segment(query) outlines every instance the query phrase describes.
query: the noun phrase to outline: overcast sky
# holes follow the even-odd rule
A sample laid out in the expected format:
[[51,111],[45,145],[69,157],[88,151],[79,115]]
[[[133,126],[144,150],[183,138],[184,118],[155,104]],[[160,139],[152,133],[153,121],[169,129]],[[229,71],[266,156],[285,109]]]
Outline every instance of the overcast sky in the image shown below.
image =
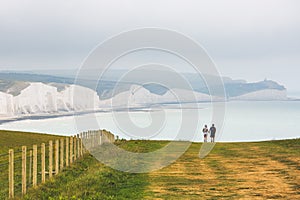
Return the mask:
[[257,81],[266,78],[273,79],[284,85],[290,90],[298,90],[300,69],[300,1],[294,0],[250,0],[202,1],[196,0],[192,1],[186,0],[177,1],[173,0],[154,1],[126,0],[91,1],[85,0],[80,1],[70,0],[19,1],[9,0],[5,1],[1,0],[0,11],[0,70],[16,69],[20,70],[43,69],[75,69],[79,67],[83,60],[96,45],[111,36],[127,30],[145,27],[157,27],[175,30],[193,38],[203,46],[216,64],[221,74],[235,78],[241,78],[251,81]]

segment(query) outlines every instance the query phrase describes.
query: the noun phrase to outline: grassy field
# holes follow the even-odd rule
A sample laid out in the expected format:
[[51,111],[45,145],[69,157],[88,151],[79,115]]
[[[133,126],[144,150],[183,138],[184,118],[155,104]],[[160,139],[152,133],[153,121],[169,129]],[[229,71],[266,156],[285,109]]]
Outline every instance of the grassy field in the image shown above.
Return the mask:
[[35,145],[39,145],[42,143],[46,143],[50,140],[58,139],[62,137],[46,134],[42,134],[22,132],[12,131],[0,131],[0,199],[5,199],[8,195],[8,149],[14,149],[14,154],[16,163],[15,164],[15,178],[16,186],[15,190],[16,194],[21,194],[21,172],[20,168],[21,166],[21,162],[19,162],[21,158],[21,147],[26,145],[28,150],[32,149],[32,145],[37,144]]
[[[187,151],[173,164],[155,172],[140,174],[134,174],[117,171],[103,165],[95,160],[92,156],[88,155],[76,162],[72,167],[68,168],[51,180],[35,189],[30,189],[27,195],[22,199],[142,199],[300,199],[300,138],[295,140],[243,143],[217,143],[214,149],[208,156],[200,160],[198,156],[201,143],[193,143]],[[125,141],[116,143],[121,147],[130,151],[137,152],[148,152],[160,148],[168,143],[164,141]],[[2,138],[3,134],[0,134],[0,139],[3,144],[5,143]],[[11,141],[10,147],[15,144]]]
[[10,148],[12,148],[15,150],[21,150],[21,146],[25,145],[26,146],[32,146],[30,145],[45,143],[51,140],[62,138],[61,136],[58,136],[46,134],[41,134],[24,132],[12,131],[8,131],[0,130],[0,154],[5,153],[7,153]]

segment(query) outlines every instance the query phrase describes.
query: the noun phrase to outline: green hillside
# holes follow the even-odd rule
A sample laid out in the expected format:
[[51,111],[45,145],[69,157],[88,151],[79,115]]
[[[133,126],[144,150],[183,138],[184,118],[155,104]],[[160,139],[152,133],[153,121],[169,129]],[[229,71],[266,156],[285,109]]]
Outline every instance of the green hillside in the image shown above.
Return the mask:
[[[243,143],[217,143],[214,149],[208,156],[203,159],[198,158],[200,143],[193,143],[183,156],[171,165],[154,172],[142,174],[134,174],[117,171],[103,165],[95,160],[92,156],[88,155],[76,162],[72,167],[68,168],[51,180],[35,189],[30,189],[27,195],[22,199],[300,199],[300,139],[278,141]],[[168,143],[165,141],[142,141],[128,141],[116,142],[119,146],[130,151],[139,152],[150,152],[163,146]],[[4,134],[0,134],[0,139],[2,140]],[[21,141],[16,141],[16,146]]]
[[15,170],[17,170],[15,174],[15,182],[17,186],[15,191],[17,195],[21,193],[20,189],[21,181],[20,171],[19,167],[21,166],[21,162],[17,162],[21,159],[21,149],[22,145],[27,146],[28,150],[31,149],[33,144],[39,145],[42,143],[46,143],[50,140],[53,140],[61,138],[61,136],[58,136],[46,134],[30,133],[26,132],[10,131],[6,131],[0,130],[0,199],[6,199],[8,195],[8,153],[9,149],[14,149],[16,162],[15,166]]

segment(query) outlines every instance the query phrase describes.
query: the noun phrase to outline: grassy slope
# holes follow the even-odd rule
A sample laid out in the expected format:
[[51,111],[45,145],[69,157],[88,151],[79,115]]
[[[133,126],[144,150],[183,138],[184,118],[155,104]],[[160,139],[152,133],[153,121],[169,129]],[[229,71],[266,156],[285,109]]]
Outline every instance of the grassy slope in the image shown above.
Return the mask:
[[[66,169],[64,173],[59,174],[56,178],[48,182],[37,189],[31,189],[24,199],[52,199],[50,197],[54,197],[53,199],[142,199],[146,196],[151,196],[151,191],[148,191],[149,184],[148,179],[148,174],[137,174],[122,172],[107,167],[100,163],[91,156],[89,155],[80,160],[74,165],[70,169]],[[130,151],[139,152],[148,152],[157,149],[167,143],[165,142],[155,142],[133,141],[128,142],[122,142],[116,143],[121,147]]]
[[10,148],[12,148],[15,150],[20,150],[22,145],[29,146],[36,144],[38,145],[44,142],[45,143],[49,141],[50,140],[61,138],[60,136],[51,135],[47,134],[41,134],[25,132],[12,131],[8,131],[0,130],[0,154],[5,153],[7,153]]
[[[20,159],[21,154],[20,152],[22,145],[27,146],[28,150],[32,148],[32,145],[36,144],[39,145],[42,143],[46,143],[50,140],[58,139],[62,137],[52,135],[23,132],[11,131],[5,131],[1,130],[0,133],[0,199],[4,199],[7,196],[8,192],[8,150],[10,149],[14,149],[15,155],[14,153],[15,157],[16,160]],[[17,176],[16,180],[15,180],[19,187],[16,189],[16,193],[20,193],[19,188],[20,190],[20,177],[19,168],[22,162],[18,162],[15,166],[16,170],[18,170],[15,175]]]
[[[202,160],[197,157],[201,143],[193,143],[186,153],[171,165],[157,171],[145,174],[133,174],[117,171],[102,165],[89,155],[85,157],[50,181],[36,189],[31,189],[24,199],[300,199],[300,139],[279,141],[250,143],[218,143],[210,154]],[[166,142],[156,141],[128,141],[117,144],[125,149],[136,152],[146,152],[154,150],[166,144]]]

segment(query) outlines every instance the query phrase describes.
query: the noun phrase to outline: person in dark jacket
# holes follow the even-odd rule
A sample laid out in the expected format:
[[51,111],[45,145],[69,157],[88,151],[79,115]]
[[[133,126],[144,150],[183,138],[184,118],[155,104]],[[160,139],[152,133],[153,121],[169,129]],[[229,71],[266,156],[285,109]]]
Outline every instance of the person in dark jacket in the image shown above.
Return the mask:
[[211,126],[209,131],[210,133],[211,142],[215,142],[215,139],[216,129],[214,124],[211,125],[213,126]]

